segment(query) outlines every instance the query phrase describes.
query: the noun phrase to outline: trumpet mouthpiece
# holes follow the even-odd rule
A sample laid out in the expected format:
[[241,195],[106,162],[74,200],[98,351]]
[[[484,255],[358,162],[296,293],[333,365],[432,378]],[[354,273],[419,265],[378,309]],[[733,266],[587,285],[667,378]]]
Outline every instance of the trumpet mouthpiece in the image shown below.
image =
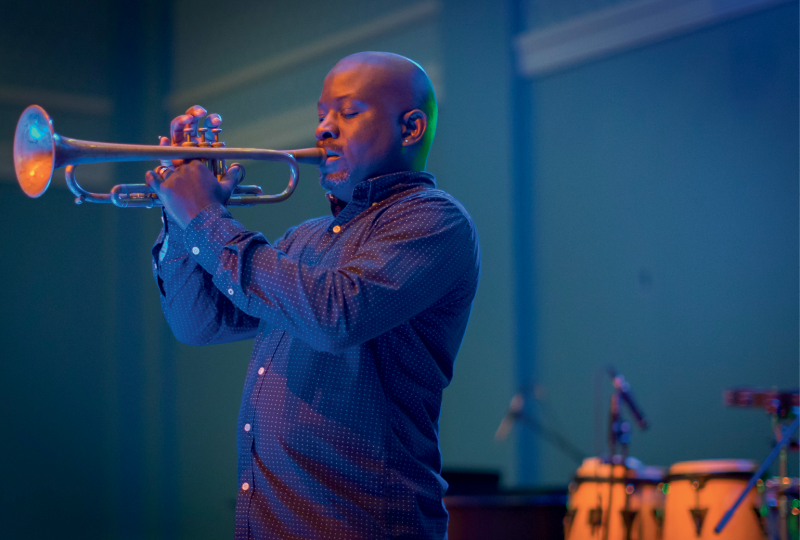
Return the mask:
[[298,163],[314,165],[318,165],[325,161],[327,154],[325,150],[321,148],[305,148],[307,149],[291,150],[285,151],[288,153],[293,155]]

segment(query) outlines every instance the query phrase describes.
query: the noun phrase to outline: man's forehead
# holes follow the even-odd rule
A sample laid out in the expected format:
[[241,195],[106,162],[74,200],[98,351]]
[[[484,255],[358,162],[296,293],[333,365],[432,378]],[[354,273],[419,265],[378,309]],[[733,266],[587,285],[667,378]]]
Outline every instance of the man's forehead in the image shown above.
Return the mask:
[[350,63],[343,66],[338,66],[327,75],[323,84],[322,97],[329,99],[338,99],[346,96],[357,99],[366,99],[370,97],[392,77],[384,67],[362,63]]
[[345,95],[365,101],[372,101],[391,102],[405,106],[410,105],[414,94],[414,76],[413,69],[414,65],[410,62],[406,65],[393,59],[385,61],[381,58],[374,62],[370,56],[368,62],[358,58],[348,57],[338,63],[327,75],[324,82],[320,101],[331,101]]

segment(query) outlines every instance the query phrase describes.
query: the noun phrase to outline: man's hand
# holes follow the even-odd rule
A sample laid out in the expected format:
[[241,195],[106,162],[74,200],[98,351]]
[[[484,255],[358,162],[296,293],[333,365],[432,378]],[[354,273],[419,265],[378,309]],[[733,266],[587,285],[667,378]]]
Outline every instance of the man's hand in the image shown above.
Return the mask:
[[[161,172],[150,171],[146,172],[146,183],[159,197],[163,203],[169,217],[183,229],[206,206],[213,203],[226,204],[241,177],[242,169],[234,164],[227,172],[220,183],[203,163],[197,160],[174,160],[170,162],[162,162]],[[170,123],[171,138],[160,137],[160,146],[179,146],[186,140],[198,142],[197,126],[200,119],[205,116],[207,111],[203,107],[195,106],[189,109],[186,114],[177,117]],[[213,114],[207,117],[203,125],[209,129],[220,125],[222,120],[221,115]]]
[[214,203],[225,205],[239,181],[240,168],[235,165],[230,168],[220,182],[201,161],[193,160],[178,166],[175,170],[167,169],[161,174],[151,171],[146,172],[146,181],[148,186],[153,189],[163,203],[169,217],[178,224],[181,229],[185,229],[189,223],[203,208]]

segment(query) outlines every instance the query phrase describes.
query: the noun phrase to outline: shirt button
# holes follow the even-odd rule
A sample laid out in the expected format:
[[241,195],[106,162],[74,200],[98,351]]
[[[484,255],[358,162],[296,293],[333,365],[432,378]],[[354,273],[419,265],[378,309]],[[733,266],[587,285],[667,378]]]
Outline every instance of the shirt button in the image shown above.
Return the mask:
[[229,288],[228,290],[228,294],[233,296],[234,292],[232,288]]
[[251,428],[251,426],[248,422],[246,425],[245,423],[244,430],[247,432],[249,432]]
[[337,225],[338,226],[334,226],[332,230],[333,230],[334,233],[339,233],[341,231],[341,227]]
[[198,247],[194,247],[192,248],[192,252],[194,255],[198,255],[200,250],[199,249]]
[[265,369],[266,368],[262,367],[258,370],[258,374],[260,375],[263,375],[265,371]]
[[250,487],[249,483],[246,482],[242,484],[242,490],[244,491],[248,491]]

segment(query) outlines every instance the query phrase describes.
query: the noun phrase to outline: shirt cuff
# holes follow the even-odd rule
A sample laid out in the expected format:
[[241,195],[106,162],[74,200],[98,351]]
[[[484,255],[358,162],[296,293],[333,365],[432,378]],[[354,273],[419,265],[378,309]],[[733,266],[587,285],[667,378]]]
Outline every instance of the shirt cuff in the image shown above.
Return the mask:
[[207,271],[213,275],[217,274],[224,248],[243,230],[243,226],[233,219],[230,213],[220,204],[210,204],[203,209],[187,226],[184,232],[184,243],[191,257]]
[[184,240],[184,233],[175,222],[167,218],[166,213],[162,211],[162,220],[164,224],[158,237],[151,250],[152,258],[155,271],[162,266],[162,263],[166,263],[184,258],[188,253],[185,247]]
[[253,236],[258,237],[258,241],[268,245],[261,235],[248,232],[243,225],[234,219],[224,206],[217,204],[211,204],[204,208],[186,227],[184,240],[189,252],[189,257],[195,261],[206,271],[211,274],[214,285],[222,292],[240,309],[251,315],[255,316],[250,310],[250,297],[242,285],[243,271],[241,264],[242,251],[252,244]]

